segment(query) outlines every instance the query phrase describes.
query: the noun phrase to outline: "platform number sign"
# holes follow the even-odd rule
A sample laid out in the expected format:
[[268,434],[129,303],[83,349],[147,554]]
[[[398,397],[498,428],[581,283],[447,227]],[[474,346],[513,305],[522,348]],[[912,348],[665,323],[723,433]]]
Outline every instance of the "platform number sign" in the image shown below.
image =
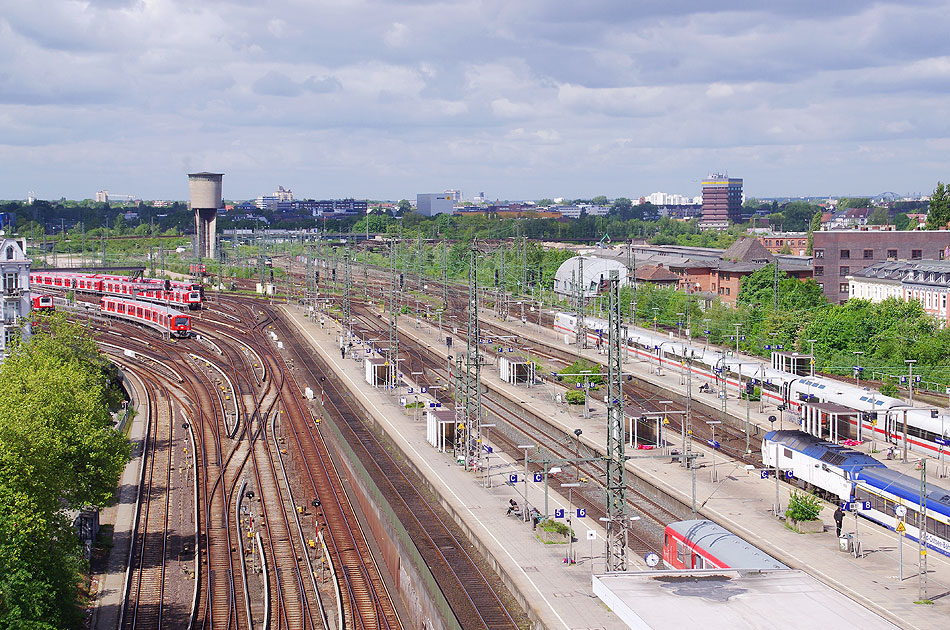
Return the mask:
[[412,394],[413,392],[413,388],[411,387],[409,387],[407,393]]
[[586,508],[579,508],[576,510],[576,514],[578,518],[582,518],[586,517]]
[[424,394],[427,393],[427,387],[421,387],[420,390],[420,392]]
[[565,511],[563,508],[559,508],[554,510],[554,517],[557,518],[564,518]]
[[794,472],[791,470],[787,470],[785,471],[784,472],[785,478],[791,480],[794,476]]
[[871,501],[863,501],[861,505],[861,509],[866,511],[871,510]]
[[541,482],[543,479],[543,474],[541,473],[534,473],[533,476],[533,481],[536,482]]
[[768,479],[770,475],[770,471],[766,470],[762,470],[761,472],[760,470],[760,475],[761,479]]
[[518,482],[518,475],[516,474],[508,474],[508,482],[514,484]]

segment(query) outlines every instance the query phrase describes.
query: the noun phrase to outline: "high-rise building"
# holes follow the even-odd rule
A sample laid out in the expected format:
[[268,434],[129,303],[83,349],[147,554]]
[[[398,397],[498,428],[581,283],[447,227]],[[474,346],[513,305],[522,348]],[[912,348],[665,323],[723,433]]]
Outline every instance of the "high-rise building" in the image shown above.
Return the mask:
[[700,223],[700,227],[728,227],[730,221],[735,222],[743,220],[742,209],[742,186],[743,180],[739,178],[730,178],[726,175],[717,173],[710,176],[702,182],[702,219]]

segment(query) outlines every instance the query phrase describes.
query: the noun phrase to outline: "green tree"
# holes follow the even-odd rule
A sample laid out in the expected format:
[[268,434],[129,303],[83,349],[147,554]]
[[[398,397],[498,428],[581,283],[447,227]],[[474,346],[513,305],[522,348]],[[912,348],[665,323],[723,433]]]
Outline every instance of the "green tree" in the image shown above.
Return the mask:
[[592,198],[589,202],[593,205],[600,206],[606,206],[608,203],[608,199],[605,195],[600,195]]
[[899,230],[903,231],[909,229],[911,226],[911,221],[909,217],[906,213],[902,212],[898,212],[894,217],[894,221],[895,227]]
[[950,186],[945,186],[943,182],[938,182],[936,189],[930,198],[929,210],[927,215],[926,226],[926,230],[931,230],[944,229],[950,222]]
[[43,322],[48,332],[37,331],[27,346],[16,346],[0,367],[0,504],[0,627],[61,628],[73,626],[78,619],[77,592],[81,555],[66,512],[88,505],[103,506],[110,501],[129,452],[129,442],[114,431],[106,405],[104,366],[87,331],[58,314]]
[[865,208],[870,207],[870,198],[851,198],[845,197],[838,200],[837,209],[842,210],[850,208]]
[[411,203],[405,199],[401,199],[397,204],[397,213],[402,214],[411,210]]
[[810,221],[814,215],[819,209],[816,205],[802,201],[794,201],[787,204],[783,207],[782,211],[785,217],[784,229],[787,231],[800,232],[807,230]]
[[890,223],[890,214],[886,208],[882,207],[876,207],[871,213],[868,218],[868,224],[875,225],[886,225]]
[[813,243],[813,233],[820,230],[822,221],[823,212],[819,209],[812,217],[809,225],[808,234],[808,239],[806,251],[808,255],[812,255]]
[[544,198],[537,201],[536,204],[539,207],[548,207],[554,204],[553,200],[548,198]]

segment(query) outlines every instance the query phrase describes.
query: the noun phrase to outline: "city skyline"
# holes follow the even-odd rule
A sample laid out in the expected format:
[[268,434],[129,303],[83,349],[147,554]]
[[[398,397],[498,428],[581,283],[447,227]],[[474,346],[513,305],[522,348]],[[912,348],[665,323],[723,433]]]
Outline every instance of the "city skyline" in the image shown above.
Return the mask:
[[214,2],[196,6],[165,0],[144,2],[43,0],[28,4],[7,3],[0,20],[0,198],[84,199],[103,189],[148,199],[187,199],[187,172],[204,170],[228,173],[224,197],[249,200],[282,184],[313,198],[414,199],[419,192],[484,191],[489,199],[636,197],[660,191],[699,196],[703,177],[722,170],[744,180],[747,197],[931,193],[937,182],[950,179],[943,154],[950,141],[947,119],[950,55],[943,33],[950,24],[947,2],[800,4],[765,9],[748,2],[647,4],[540,2],[324,2],[315,4]]

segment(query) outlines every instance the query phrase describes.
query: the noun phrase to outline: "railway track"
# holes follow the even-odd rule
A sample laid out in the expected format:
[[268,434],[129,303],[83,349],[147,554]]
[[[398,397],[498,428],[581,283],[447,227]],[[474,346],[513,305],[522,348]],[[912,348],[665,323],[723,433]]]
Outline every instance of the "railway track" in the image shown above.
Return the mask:
[[[296,343],[290,347],[295,356],[294,363],[306,368],[314,382],[320,382],[324,385],[325,405],[339,421],[338,425],[349,443],[356,449],[374,481],[383,492],[439,584],[441,590],[463,628],[479,628],[498,629],[518,627],[501,595],[472,555],[467,552],[468,542],[450,526],[448,516],[419,491],[421,483],[409,475],[405,467],[395,460],[389,451],[364,424],[361,418],[367,412],[344,390],[323,360],[311,352],[302,352]],[[292,339],[296,335],[284,322],[278,325],[282,339]]]

